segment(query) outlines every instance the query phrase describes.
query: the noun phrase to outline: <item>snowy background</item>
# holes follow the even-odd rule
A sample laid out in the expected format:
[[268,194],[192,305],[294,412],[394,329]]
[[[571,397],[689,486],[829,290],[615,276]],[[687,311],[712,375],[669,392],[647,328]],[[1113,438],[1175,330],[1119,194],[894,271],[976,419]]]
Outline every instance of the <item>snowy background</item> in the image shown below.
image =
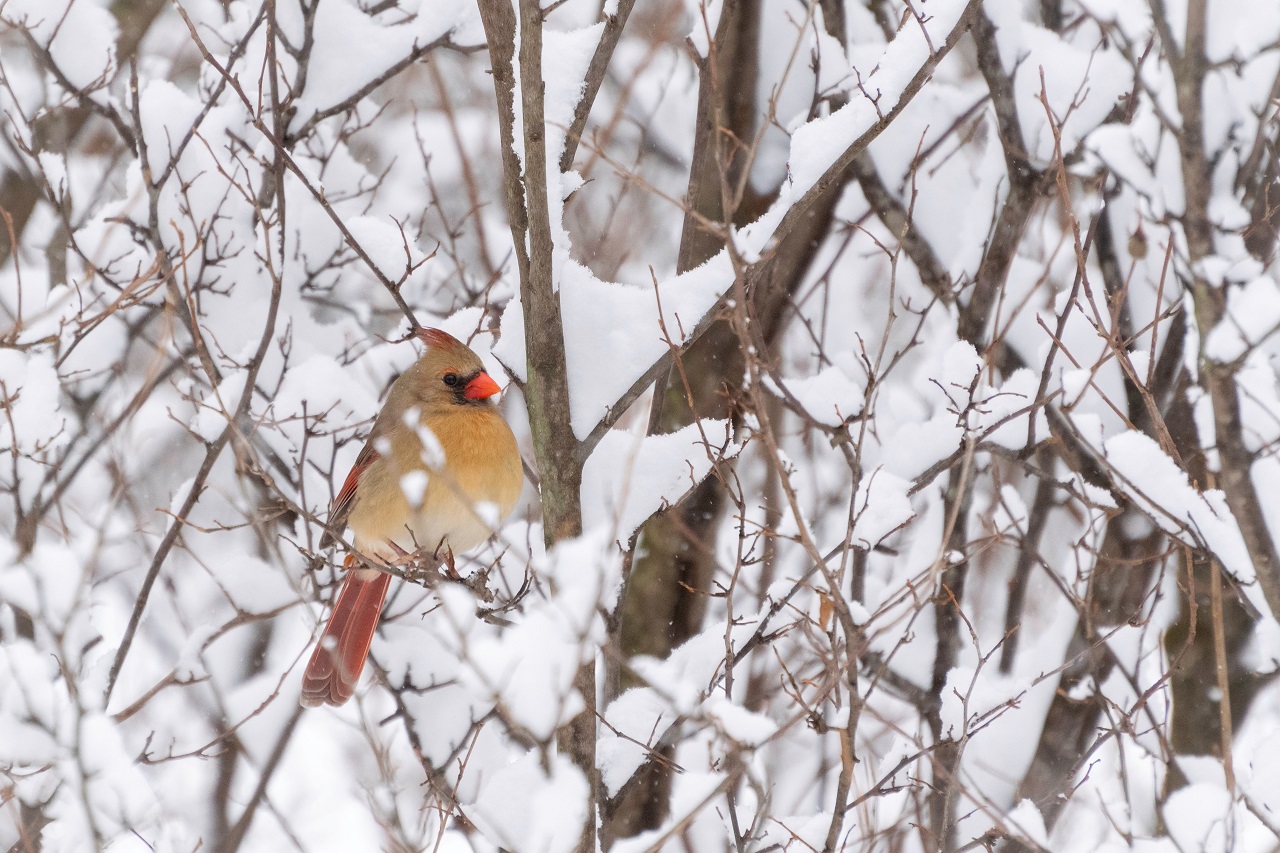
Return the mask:
[[[1266,851],[1280,842],[1280,432],[1277,106],[1280,98],[1280,6],[1256,0],[566,0],[229,0],[0,0],[0,848],[35,850],[836,851]],[[335,590],[344,553],[318,550],[329,503],[358,452],[388,383],[417,356],[413,322],[466,339],[507,389],[501,403],[535,477],[499,537],[459,561],[460,578],[393,585],[362,690],[343,709],[301,710],[301,669]],[[545,381],[568,392],[544,422],[530,420],[525,397]]]

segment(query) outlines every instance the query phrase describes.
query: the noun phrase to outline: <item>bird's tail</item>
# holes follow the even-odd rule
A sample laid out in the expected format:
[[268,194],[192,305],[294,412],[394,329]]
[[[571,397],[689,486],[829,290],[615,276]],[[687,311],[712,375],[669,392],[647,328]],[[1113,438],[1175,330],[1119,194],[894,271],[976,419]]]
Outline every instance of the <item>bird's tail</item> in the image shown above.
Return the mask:
[[348,570],[325,629],[304,672],[300,703],[307,707],[315,707],[326,703],[337,706],[345,703],[352,696],[370,649],[391,578],[389,574],[365,568],[351,568],[355,555],[349,555]]

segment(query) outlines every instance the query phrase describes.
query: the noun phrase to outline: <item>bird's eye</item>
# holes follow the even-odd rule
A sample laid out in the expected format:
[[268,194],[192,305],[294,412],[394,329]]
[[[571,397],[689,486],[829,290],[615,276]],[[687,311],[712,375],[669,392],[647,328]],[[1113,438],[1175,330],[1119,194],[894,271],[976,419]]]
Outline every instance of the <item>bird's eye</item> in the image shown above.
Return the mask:
[[450,372],[443,375],[443,382],[448,386],[453,387],[457,386],[460,380],[458,374]]

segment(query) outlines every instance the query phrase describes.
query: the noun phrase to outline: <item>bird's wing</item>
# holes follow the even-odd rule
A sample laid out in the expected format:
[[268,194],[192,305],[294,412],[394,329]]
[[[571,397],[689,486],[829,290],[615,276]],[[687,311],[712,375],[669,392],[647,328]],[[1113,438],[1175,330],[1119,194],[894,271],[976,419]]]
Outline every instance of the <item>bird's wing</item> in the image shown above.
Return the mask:
[[331,505],[327,528],[321,540],[321,548],[328,547],[337,538],[345,524],[351,508],[361,474],[378,459],[379,455],[373,446],[372,436],[365,444]]

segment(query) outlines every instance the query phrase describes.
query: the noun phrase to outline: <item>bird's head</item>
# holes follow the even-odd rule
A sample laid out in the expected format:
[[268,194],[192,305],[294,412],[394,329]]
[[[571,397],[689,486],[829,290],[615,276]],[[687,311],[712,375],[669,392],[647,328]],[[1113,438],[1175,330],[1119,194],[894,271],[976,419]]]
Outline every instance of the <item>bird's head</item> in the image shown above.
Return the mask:
[[416,335],[426,344],[427,349],[414,368],[416,390],[423,403],[429,406],[440,405],[492,405],[491,398],[501,390],[498,384],[485,370],[481,359],[462,342],[440,329],[420,329]]

